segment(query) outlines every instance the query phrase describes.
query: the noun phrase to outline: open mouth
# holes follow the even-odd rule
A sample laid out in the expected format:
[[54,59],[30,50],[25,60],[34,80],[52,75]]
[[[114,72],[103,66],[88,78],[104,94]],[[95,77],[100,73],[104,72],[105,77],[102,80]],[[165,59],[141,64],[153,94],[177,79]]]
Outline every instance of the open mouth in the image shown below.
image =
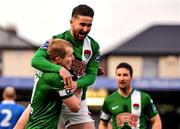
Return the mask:
[[80,34],[78,35],[79,39],[84,39],[86,35],[84,34]]
[[83,32],[80,31],[78,35],[79,39],[84,39],[86,37],[87,33]]

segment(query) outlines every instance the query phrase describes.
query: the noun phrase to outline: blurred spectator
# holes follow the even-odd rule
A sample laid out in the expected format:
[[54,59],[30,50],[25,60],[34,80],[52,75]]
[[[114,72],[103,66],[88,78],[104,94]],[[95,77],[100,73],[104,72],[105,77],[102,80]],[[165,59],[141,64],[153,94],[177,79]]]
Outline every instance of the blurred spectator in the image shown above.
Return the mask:
[[16,92],[15,88],[8,86],[10,87],[6,87],[3,91],[3,92],[2,96],[3,100],[0,104],[0,129],[12,129],[21,115],[25,109],[25,107],[19,104],[18,104],[15,102],[16,98]]

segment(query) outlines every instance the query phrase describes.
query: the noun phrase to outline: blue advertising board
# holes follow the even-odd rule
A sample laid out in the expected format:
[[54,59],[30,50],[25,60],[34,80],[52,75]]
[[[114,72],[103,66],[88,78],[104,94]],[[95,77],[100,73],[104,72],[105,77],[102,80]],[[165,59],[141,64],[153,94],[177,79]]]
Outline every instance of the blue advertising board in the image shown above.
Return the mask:
[[[175,78],[171,79],[167,78],[141,78],[139,79],[134,79],[132,83],[132,86],[137,89],[152,90],[180,90],[180,78]],[[1,77],[0,80],[0,87],[1,89],[7,86],[13,86],[18,89],[32,89],[33,87],[33,78],[23,78],[17,77],[19,78],[7,77]],[[92,88],[105,88],[110,90],[114,90],[117,89],[117,83],[115,79],[113,78],[109,78],[105,76],[98,76],[94,84],[93,83]]]

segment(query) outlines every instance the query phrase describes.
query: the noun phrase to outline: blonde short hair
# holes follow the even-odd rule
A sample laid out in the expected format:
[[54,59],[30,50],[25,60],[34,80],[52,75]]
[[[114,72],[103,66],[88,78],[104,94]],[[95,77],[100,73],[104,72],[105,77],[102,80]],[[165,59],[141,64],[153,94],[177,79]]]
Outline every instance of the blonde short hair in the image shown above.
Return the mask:
[[47,51],[48,55],[50,59],[51,60],[52,60],[56,57],[58,56],[62,58],[62,59],[65,58],[65,57],[67,53],[66,54],[66,49],[64,48],[71,47],[72,49],[72,44],[69,42],[63,39],[53,39],[49,41],[49,45]]

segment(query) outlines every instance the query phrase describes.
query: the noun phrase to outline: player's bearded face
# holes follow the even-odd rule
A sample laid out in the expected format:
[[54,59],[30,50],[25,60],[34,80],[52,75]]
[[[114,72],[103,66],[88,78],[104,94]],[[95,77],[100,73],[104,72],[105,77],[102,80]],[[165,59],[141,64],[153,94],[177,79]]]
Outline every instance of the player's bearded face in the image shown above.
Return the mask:
[[77,16],[76,18],[72,18],[71,23],[71,32],[75,39],[78,40],[83,40],[87,35],[90,31],[91,30],[92,20],[94,20],[90,17],[84,16]]
[[131,84],[132,78],[130,75],[130,72],[125,68],[119,68],[118,70],[117,68],[116,74],[116,78],[118,85],[120,89],[124,89],[129,88]]

